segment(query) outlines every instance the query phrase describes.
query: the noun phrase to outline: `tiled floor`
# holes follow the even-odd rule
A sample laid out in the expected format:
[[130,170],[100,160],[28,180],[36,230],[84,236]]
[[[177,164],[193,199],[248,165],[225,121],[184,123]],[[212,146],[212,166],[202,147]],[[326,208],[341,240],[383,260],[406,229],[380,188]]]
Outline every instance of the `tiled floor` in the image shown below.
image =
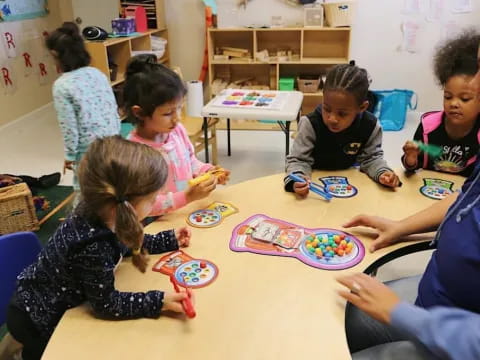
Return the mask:
[[[38,176],[57,171],[61,171],[63,163],[63,152],[62,137],[56,121],[55,114],[52,106],[47,106],[24,118],[0,128],[0,171],[4,173],[23,174]],[[232,156],[228,157],[226,153],[226,135],[224,131],[219,131],[219,163],[232,171],[231,184],[258,177],[283,172],[284,164],[285,139],[283,133],[279,131],[232,131]],[[385,132],[383,142],[386,159],[393,168],[400,168],[400,150],[406,139],[411,138],[416,127],[418,116],[413,113],[408,118],[404,129],[399,132]],[[421,253],[402,258],[383,267],[379,274],[382,279],[391,279],[406,275],[418,274],[423,271],[429,255],[425,253]],[[62,177],[61,184],[71,185],[72,179],[71,171]],[[199,158],[204,159],[202,153]]]

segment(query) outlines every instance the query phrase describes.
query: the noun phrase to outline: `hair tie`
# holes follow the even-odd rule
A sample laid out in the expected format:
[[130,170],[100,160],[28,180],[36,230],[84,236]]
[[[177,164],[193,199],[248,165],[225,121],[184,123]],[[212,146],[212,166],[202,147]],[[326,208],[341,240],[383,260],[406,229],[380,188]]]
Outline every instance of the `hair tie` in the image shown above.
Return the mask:
[[120,196],[116,198],[117,203],[119,204],[127,202],[127,200],[125,196]]
[[132,254],[135,255],[140,255],[141,251],[141,249],[139,248],[135,248],[137,249],[132,249]]

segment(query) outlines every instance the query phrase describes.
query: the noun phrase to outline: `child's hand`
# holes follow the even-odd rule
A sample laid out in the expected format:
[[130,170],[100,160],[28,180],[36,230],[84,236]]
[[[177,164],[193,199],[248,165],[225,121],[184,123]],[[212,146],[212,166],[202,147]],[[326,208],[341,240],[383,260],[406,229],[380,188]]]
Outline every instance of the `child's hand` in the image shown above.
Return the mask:
[[190,187],[186,191],[186,198],[188,203],[197,200],[207,197],[212,191],[216,188],[217,180],[215,176],[211,176],[206,180],[201,182]]
[[164,292],[162,312],[163,311],[171,311],[179,313],[185,313],[185,312],[182,306],[182,301],[186,299],[187,299],[188,296],[186,291],[182,291],[178,293],[174,292]]
[[385,186],[393,188],[397,187],[400,185],[400,181],[398,177],[394,172],[390,171],[385,171],[380,175],[379,180],[380,183]]
[[229,170],[221,168],[220,166],[215,166],[214,170],[222,170],[222,173],[218,176],[217,177],[217,183],[221,185],[225,185],[229,180],[229,176],[231,172]]
[[417,165],[418,160],[418,156],[420,152],[419,148],[415,143],[411,141],[407,141],[403,147],[403,149],[405,156],[404,160],[407,166],[410,167],[416,167]]
[[306,180],[303,183],[299,182],[294,182],[293,186],[294,192],[298,195],[302,197],[306,197],[307,196],[309,192],[309,188],[310,180],[309,178],[301,174],[295,174],[298,176]]
[[391,314],[395,307],[399,304],[400,300],[399,298],[390,288],[379,281],[365,274],[355,274],[338,278],[337,281],[349,289],[349,291],[342,290],[338,293],[348,301],[374,318],[383,323],[389,324],[391,320]]
[[68,160],[64,160],[63,173],[65,175],[67,169],[70,170],[74,170],[75,161]]
[[177,229],[175,232],[175,234],[179,247],[188,247],[190,243],[191,236],[191,232],[189,228],[185,227],[184,227]]

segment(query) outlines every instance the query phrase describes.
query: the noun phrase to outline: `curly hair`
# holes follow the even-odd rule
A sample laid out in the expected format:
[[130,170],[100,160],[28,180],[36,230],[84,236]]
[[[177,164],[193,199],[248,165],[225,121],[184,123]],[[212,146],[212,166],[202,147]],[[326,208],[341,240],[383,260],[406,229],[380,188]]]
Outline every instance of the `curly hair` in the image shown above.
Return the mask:
[[478,70],[478,63],[477,59],[480,42],[480,33],[476,30],[470,29],[463,32],[455,38],[446,40],[436,50],[434,57],[434,72],[438,82],[443,87],[452,76],[463,75],[472,76],[476,74]]

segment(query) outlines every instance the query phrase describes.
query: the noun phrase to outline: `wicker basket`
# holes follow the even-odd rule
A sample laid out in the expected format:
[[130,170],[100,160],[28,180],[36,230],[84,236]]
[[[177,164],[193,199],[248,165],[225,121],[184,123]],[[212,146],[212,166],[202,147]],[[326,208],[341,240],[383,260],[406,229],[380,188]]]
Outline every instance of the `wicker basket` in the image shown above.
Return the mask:
[[298,90],[304,93],[314,93],[318,91],[320,85],[321,79],[321,77],[316,77],[305,76],[301,77],[298,77],[297,80]]
[[354,1],[345,1],[341,2],[323,3],[324,8],[326,21],[330,27],[344,27],[352,25],[353,15],[353,11]]
[[30,231],[39,229],[38,221],[36,215],[31,192],[27,185],[23,183],[18,184],[2,188],[0,188],[0,235],[20,231]]

